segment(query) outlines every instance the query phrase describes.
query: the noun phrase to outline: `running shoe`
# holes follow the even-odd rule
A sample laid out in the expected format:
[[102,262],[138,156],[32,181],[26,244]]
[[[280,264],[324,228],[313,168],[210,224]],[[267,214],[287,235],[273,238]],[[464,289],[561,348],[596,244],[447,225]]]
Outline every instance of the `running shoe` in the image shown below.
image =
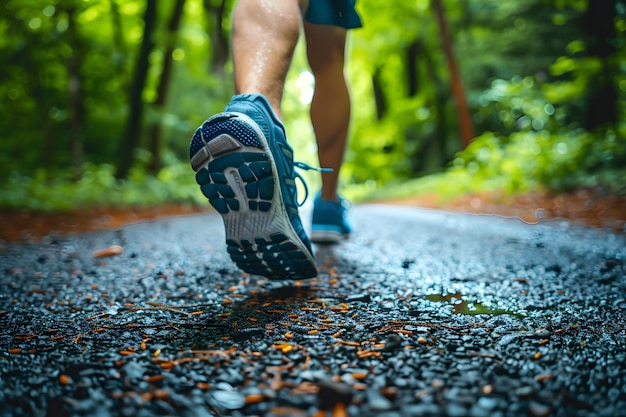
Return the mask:
[[235,95],[224,111],[208,119],[194,133],[190,146],[190,161],[202,192],[224,220],[227,250],[231,258],[242,271],[275,279],[303,279],[316,277],[317,271],[310,243],[299,216],[295,178],[300,177],[295,171],[292,149],[287,142],[284,127],[275,115],[265,97],[255,94]]
[[336,243],[347,238],[352,233],[352,228],[347,217],[349,202],[342,197],[338,197],[339,201],[331,200],[323,200],[321,197],[321,192],[318,192],[313,203],[312,223],[311,234],[311,240],[316,243]]

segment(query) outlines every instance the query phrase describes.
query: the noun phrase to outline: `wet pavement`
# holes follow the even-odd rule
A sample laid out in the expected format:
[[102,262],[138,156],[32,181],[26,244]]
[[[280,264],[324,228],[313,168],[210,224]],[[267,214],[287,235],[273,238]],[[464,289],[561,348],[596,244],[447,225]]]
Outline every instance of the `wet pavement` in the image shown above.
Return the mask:
[[113,231],[67,236],[48,236],[41,243],[5,244],[0,249],[0,416],[148,416],[277,415],[304,416],[626,416],[626,236],[558,221],[531,226],[515,219],[457,214],[390,206],[362,205],[353,207],[352,217],[356,232],[352,239],[337,246],[315,246],[320,272],[317,280],[274,282],[240,273],[226,255],[221,217],[211,213],[141,223]]

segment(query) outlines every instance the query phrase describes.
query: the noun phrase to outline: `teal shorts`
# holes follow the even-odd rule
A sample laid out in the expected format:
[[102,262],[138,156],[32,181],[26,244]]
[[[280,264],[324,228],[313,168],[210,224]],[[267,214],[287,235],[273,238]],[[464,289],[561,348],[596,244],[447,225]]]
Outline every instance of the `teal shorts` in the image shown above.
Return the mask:
[[355,4],[356,0],[309,0],[309,4],[305,16],[305,20],[310,23],[332,25],[342,27],[347,29],[358,28],[362,26],[361,20],[355,8]]

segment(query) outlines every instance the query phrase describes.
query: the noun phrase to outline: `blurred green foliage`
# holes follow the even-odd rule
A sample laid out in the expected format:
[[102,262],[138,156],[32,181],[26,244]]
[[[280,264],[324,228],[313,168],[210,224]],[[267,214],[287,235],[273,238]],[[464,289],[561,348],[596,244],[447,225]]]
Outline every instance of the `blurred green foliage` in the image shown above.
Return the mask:
[[[541,188],[560,190],[584,186],[603,186],[626,193],[626,51],[624,42],[626,7],[623,0],[606,0],[612,8],[601,16],[612,24],[597,27],[590,23],[592,0],[482,0],[444,1],[448,25],[477,137],[462,150],[450,77],[431,0],[388,3],[364,1],[358,3],[365,27],[351,32],[347,65],[353,104],[351,139],[341,174],[343,191],[353,199],[432,192],[451,197],[463,193],[498,189],[513,194]],[[129,111],[129,87],[143,35],[145,0],[6,0],[0,8],[0,131],[0,207],[63,210],[92,205],[150,205],[165,202],[203,202],[187,160],[188,144],[194,129],[209,116],[222,110],[233,92],[231,61],[219,61],[220,34],[228,34],[233,0],[228,0],[220,21],[216,19],[221,0],[186,0],[183,18],[173,52],[174,70],[169,99],[163,110],[154,106],[166,45],[166,27],[174,2],[157,2],[156,48],[150,53],[148,77],[142,95],[146,109],[142,136],[134,153],[134,165],[126,179],[115,176]],[[304,43],[299,43],[289,75],[283,110],[288,136],[299,160],[317,164],[315,143],[307,112],[314,82],[306,63]],[[159,122],[164,136],[158,157],[163,167],[158,173],[149,173],[150,160],[148,124]],[[319,174],[304,173],[311,189],[319,186]]]
[[38,170],[28,175],[13,172],[3,185],[0,200],[3,207],[18,208],[27,208],[39,211],[63,211],[100,205],[108,207],[130,206],[143,207],[169,202],[193,203],[203,201],[198,195],[193,175],[189,175],[189,168],[187,163],[176,161],[163,168],[156,176],[147,173],[145,169],[133,168],[127,178],[122,180],[115,178],[115,167],[107,164],[94,165],[87,163],[83,165],[81,176],[77,179],[68,171],[59,171],[54,177],[44,170]]

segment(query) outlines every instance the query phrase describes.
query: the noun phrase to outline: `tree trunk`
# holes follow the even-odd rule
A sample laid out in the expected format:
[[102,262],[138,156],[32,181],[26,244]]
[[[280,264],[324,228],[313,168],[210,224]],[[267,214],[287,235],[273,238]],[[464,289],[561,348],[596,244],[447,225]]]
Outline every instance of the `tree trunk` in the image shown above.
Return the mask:
[[113,30],[113,40],[115,48],[114,56],[113,60],[117,75],[123,81],[122,83],[126,88],[128,85],[128,75],[124,63],[128,53],[123,35],[124,31],[121,15],[118,4],[116,0],[110,0],[110,5]]
[[83,139],[85,111],[83,89],[83,79],[81,74],[83,47],[77,31],[75,17],[77,10],[72,8],[68,10],[68,28],[69,42],[72,47],[72,54],[69,59],[67,67],[69,83],[69,102],[71,151],[72,163],[78,175],[84,162],[83,144],[84,138]]
[[57,160],[58,135],[56,131],[55,125],[51,119],[50,114],[51,105],[47,101],[49,95],[42,84],[42,79],[45,78],[38,67],[35,64],[31,76],[29,93],[35,100],[37,104],[35,113],[37,117],[38,123],[41,127],[41,136],[43,140],[43,144],[37,144],[39,147],[39,165],[49,170],[55,167]]
[[589,47],[589,54],[599,58],[602,64],[602,72],[593,79],[590,85],[591,93],[587,99],[587,108],[585,122],[585,127],[590,130],[609,125],[615,125],[618,119],[618,97],[614,80],[617,71],[614,64],[610,63],[610,57],[616,53],[616,34],[614,21],[616,17],[616,0],[590,0],[583,22],[583,31],[587,36]]
[[157,95],[153,105],[157,112],[158,118],[151,125],[149,137],[149,148],[151,152],[151,156],[150,171],[155,174],[159,172],[162,164],[161,159],[162,125],[160,117],[165,110],[167,102],[169,88],[172,77],[173,59],[172,55],[174,50],[182,16],[185,0],[176,0],[173,12],[170,19],[167,30],[166,47],[163,59],[163,66],[161,71],[161,75],[157,89]]
[[466,147],[474,137],[473,127],[459,72],[455,57],[453,53],[452,42],[449,32],[445,16],[445,11],[443,5],[442,0],[433,0],[432,4],[434,8],[438,24],[440,36],[442,40],[442,45],[446,57],[451,78],[452,89],[456,104],[460,131],[462,142],[462,146]]
[[143,40],[138,55],[135,69],[131,83],[129,94],[129,111],[127,125],[119,149],[119,163],[116,174],[116,178],[126,178],[132,165],[134,152],[139,143],[139,139],[145,108],[142,98],[142,94],[145,86],[149,67],[149,56],[154,48],[154,41],[153,36],[155,29],[157,16],[156,9],[156,0],[146,0],[147,5],[144,16],[144,29]]
[[377,67],[372,76],[372,85],[373,89],[376,108],[377,120],[382,120],[387,112],[387,105],[384,93],[382,86],[381,75],[381,71],[380,67]]
[[[447,148],[447,121],[446,104],[448,95],[444,83],[438,75],[436,66],[428,49],[423,48],[421,56],[425,64],[429,82],[434,85],[435,92],[434,97],[435,119],[435,126],[434,141],[427,141],[424,146],[424,152],[422,160],[422,164],[427,172],[432,172],[444,166],[448,161]],[[437,156],[436,164],[431,163],[433,155]]]
[[417,94],[419,86],[419,76],[417,63],[420,49],[423,47],[418,40],[413,40],[406,50],[407,68],[407,97],[413,97]]
[[230,46],[229,43],[229,31],[223,27],[223,24],[226,12],[229,8],[229,0],[204,0],[203,3],[207,16],[213,16],[215,21],[207,20],[207,30],[212,48],[212,55],[209,69],[210,73],[218,75],[222,78],[226,75],[224,69],[229,57]]

